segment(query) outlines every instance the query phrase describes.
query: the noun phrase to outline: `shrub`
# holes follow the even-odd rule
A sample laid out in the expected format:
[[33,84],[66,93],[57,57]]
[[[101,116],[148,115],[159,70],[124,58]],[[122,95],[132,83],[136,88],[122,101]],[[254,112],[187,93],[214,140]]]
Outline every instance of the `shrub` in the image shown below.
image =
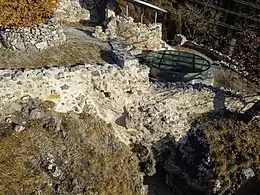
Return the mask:
[[7,28],[29,27],[42,23],[44,23],[52,16],[55,9],[57,8],[59,0],[11,0],[13,1],[7,0],[0,0],[0,26]]

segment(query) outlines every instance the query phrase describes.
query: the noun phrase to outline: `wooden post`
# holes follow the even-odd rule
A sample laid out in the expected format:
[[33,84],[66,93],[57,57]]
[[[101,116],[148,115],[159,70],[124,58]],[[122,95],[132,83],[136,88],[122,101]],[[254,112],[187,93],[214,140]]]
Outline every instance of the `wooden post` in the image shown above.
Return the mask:
[[126,16],[128,19],[129,15],[129,9],[128,0],[126,2]]
[[157,12],[155,12],[155,20],[154,22],[156,25],[157,21]]
[[143,24],[143,20],[144,12],[144,8],[145,7],[141,6],[141,22],[140,20],[141,24]]

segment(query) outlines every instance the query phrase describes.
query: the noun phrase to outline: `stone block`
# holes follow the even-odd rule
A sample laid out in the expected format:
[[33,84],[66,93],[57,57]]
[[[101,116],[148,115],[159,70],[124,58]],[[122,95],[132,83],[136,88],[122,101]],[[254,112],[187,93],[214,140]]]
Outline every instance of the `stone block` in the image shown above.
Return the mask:
[[176,34],[174,38],[174,42],[179,45],[183,45],[187,40],[185,36],[181,34]]
[[46,49],[48,46],[47,42],[41,42],[36,44],[35,43],[36,48],[40,50]]

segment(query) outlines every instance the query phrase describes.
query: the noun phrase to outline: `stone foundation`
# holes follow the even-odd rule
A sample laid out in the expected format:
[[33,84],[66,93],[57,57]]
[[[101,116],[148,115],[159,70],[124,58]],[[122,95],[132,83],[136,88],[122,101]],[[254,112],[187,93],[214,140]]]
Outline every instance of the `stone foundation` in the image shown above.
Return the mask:
[[40,51],[45,49],[49,47],[55,46],[60,44],[66,40],[66,37],[61,26],[60,26],[58,22],[53,19],[48,22],[48,24],[41,24],[37,26],[29,28],[7,29],[0,31],[0,35],[1,39],[0,39],[4,47],[5,47],[12,50],[31,51]]
[[161,138],[165,134],[169,133],[178,139],[184,136],[189,129],[189,123],[192,117],[215,110],[221,109],[223,104],[228,109],[232,111],[237,111],[244,107],[244,102],[253,102],[259,99],[259,96],[243,98],[238,94],[233,93],[202,85],[188,85],[177,83],[166,87],[165,89],[163,85],[149,82],[149,67],[142,68],[137,64],[125,65],[123,69],[116,66],[108,64],[102,65],[89,64],[70,67],[57,67],[33,69],[10,69],[0,70],[0,118],[6,118],[2,114],[7,112],[12,108],[11,104],[25,98],[29,97],[43,101],[51,101],[55,105],[54,110],[60,112],[68,112],[73,111],[77,113],[81,113],[85,111],[90,114],[101,118],[107,122],[118,125],[124,131],[117,131],[121,136],[129,136],[136,140],[140,140],[144,138],[149,141],[155,141]]

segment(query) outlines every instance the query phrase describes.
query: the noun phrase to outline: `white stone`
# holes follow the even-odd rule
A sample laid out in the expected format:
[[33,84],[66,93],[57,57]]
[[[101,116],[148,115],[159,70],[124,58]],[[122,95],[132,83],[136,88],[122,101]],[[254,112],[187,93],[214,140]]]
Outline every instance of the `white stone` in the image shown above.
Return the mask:
[[243,173],[247,180],[255,176],[255,175],[254,171],[250,168],[246,168],[248,169],[243,169]]
[[20,112],[22,109],[22,105],[19,103],[14,102],[11,104],[11,108],[16,111]]
[[18,133],[24,131],[25,129],[25,127],[20,125],[16,125],[14,128],[14,131]]
[[113,17],[115,17],[116,16],[114,11],[113,11],[109,9],[107,11],[107,16],[108,18]]
[[176,34],[174,38],[174,41],[179,45],[183,45],[187,40],[185,36],[181,34]]
[[41,42],[36,44],[35,43],[36,48],[40,50],[46,49],[48,46],[47,42]]

